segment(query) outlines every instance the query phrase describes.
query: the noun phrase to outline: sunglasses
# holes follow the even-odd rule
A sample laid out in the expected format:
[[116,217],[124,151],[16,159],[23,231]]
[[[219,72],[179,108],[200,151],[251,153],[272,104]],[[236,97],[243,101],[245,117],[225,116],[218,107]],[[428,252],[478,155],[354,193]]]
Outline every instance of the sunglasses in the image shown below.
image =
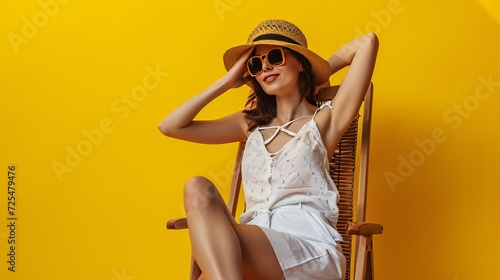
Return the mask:
[[247,64],[247,68],[250,76],[255,77],[261,74],[263,70],[263,64],[264,58],[267,59],[268,64],[275,66],[282,66],[285,62],[285,56],[283,48],[276,48],[272,49],[265,54],[258,56],[253,56],[248,59]]

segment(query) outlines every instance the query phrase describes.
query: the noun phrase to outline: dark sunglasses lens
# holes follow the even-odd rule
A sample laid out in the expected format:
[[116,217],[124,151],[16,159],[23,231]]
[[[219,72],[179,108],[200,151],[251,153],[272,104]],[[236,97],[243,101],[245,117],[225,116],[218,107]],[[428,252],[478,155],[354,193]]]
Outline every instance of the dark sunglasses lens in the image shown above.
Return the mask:
[[283,55],[281,50],[279,49],[273,49],[268,53],[268,57],[267,57],[269,64],[274,65],[278,65],[282,64],[283,60]]
[[248,68],[249,72],[253,75],[255,75],[262,70],[262,62],[260,58],[258,57],[253,57],[248,60]]

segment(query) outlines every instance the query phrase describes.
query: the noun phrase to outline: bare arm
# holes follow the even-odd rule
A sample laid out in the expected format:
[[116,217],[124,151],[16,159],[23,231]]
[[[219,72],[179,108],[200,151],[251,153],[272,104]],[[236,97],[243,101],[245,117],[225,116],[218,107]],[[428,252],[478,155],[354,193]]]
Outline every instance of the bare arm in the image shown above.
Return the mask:
[[326,140],[334,146],[339,138],[344,132],[358,113],[360,107],[364,99],[366,92],[371,81],[378,50],[378,37],[373,33],[369,33],[350,42],[333,54],[328,60],[332,70],[332,74],[347,66],[350,66],[342,82],[336,95],[332,101],[333,110],[331,112],[331,120],[327,133]]
[[246,61],[252,50],[243,56],[227,74],[203,91],[190,99],[174,110],[161,121],[158,127],[161,132],[166,136],[193,142],[215,144],[246,140],[246,132],[247,126],[242,112],[238,112],[216,120],[200,121],[194,119],[203,108],[216,98],[232,88],[237,88],[244,84],[243,77]]

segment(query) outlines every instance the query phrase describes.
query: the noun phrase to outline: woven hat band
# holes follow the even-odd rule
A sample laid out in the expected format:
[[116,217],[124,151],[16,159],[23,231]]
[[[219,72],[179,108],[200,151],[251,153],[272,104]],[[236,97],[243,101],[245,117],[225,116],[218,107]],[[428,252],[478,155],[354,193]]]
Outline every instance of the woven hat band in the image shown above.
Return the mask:
[[292,39],[283,35],[277,34],[264,34],[257,37],[252,41],[254,42],[264,40],[272,40],[281,41],[298,45],[300,45],[299,43]]

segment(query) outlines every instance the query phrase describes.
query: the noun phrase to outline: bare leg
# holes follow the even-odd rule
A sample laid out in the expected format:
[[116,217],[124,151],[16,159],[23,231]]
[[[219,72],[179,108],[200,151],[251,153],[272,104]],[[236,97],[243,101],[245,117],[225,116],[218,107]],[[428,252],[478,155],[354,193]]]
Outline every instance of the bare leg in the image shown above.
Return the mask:
[[258,226],[250,225],[236,225],[235,230],[240,241],[243,261],[243,273],[246,280],[280,280],[284,279],[283,273],[280,265],[276,257],[273,249],[267,237],[264,233]]
[[217,189],[208,179],[201,177],[194,177],[185,184],[185,204],[193,253],[195,259],[203,273],[202,279],[236,279],[242,279],[245,273],[245,279],[282,279],[282,272],[273,250],[267,238],[259,227],[247,225],[238,225],[231,215]]
[[224,203],[217,190],[213,184],[205,178],[201,177],[193,177],[185,184],[184,197],[187,217],[192,248],[195,259],[203,272],[203,276],[207,279],[243,279],[242,272],[242,262],[241,251],[238,239],[232,227],[232,223],[227,218],[224,208]]

